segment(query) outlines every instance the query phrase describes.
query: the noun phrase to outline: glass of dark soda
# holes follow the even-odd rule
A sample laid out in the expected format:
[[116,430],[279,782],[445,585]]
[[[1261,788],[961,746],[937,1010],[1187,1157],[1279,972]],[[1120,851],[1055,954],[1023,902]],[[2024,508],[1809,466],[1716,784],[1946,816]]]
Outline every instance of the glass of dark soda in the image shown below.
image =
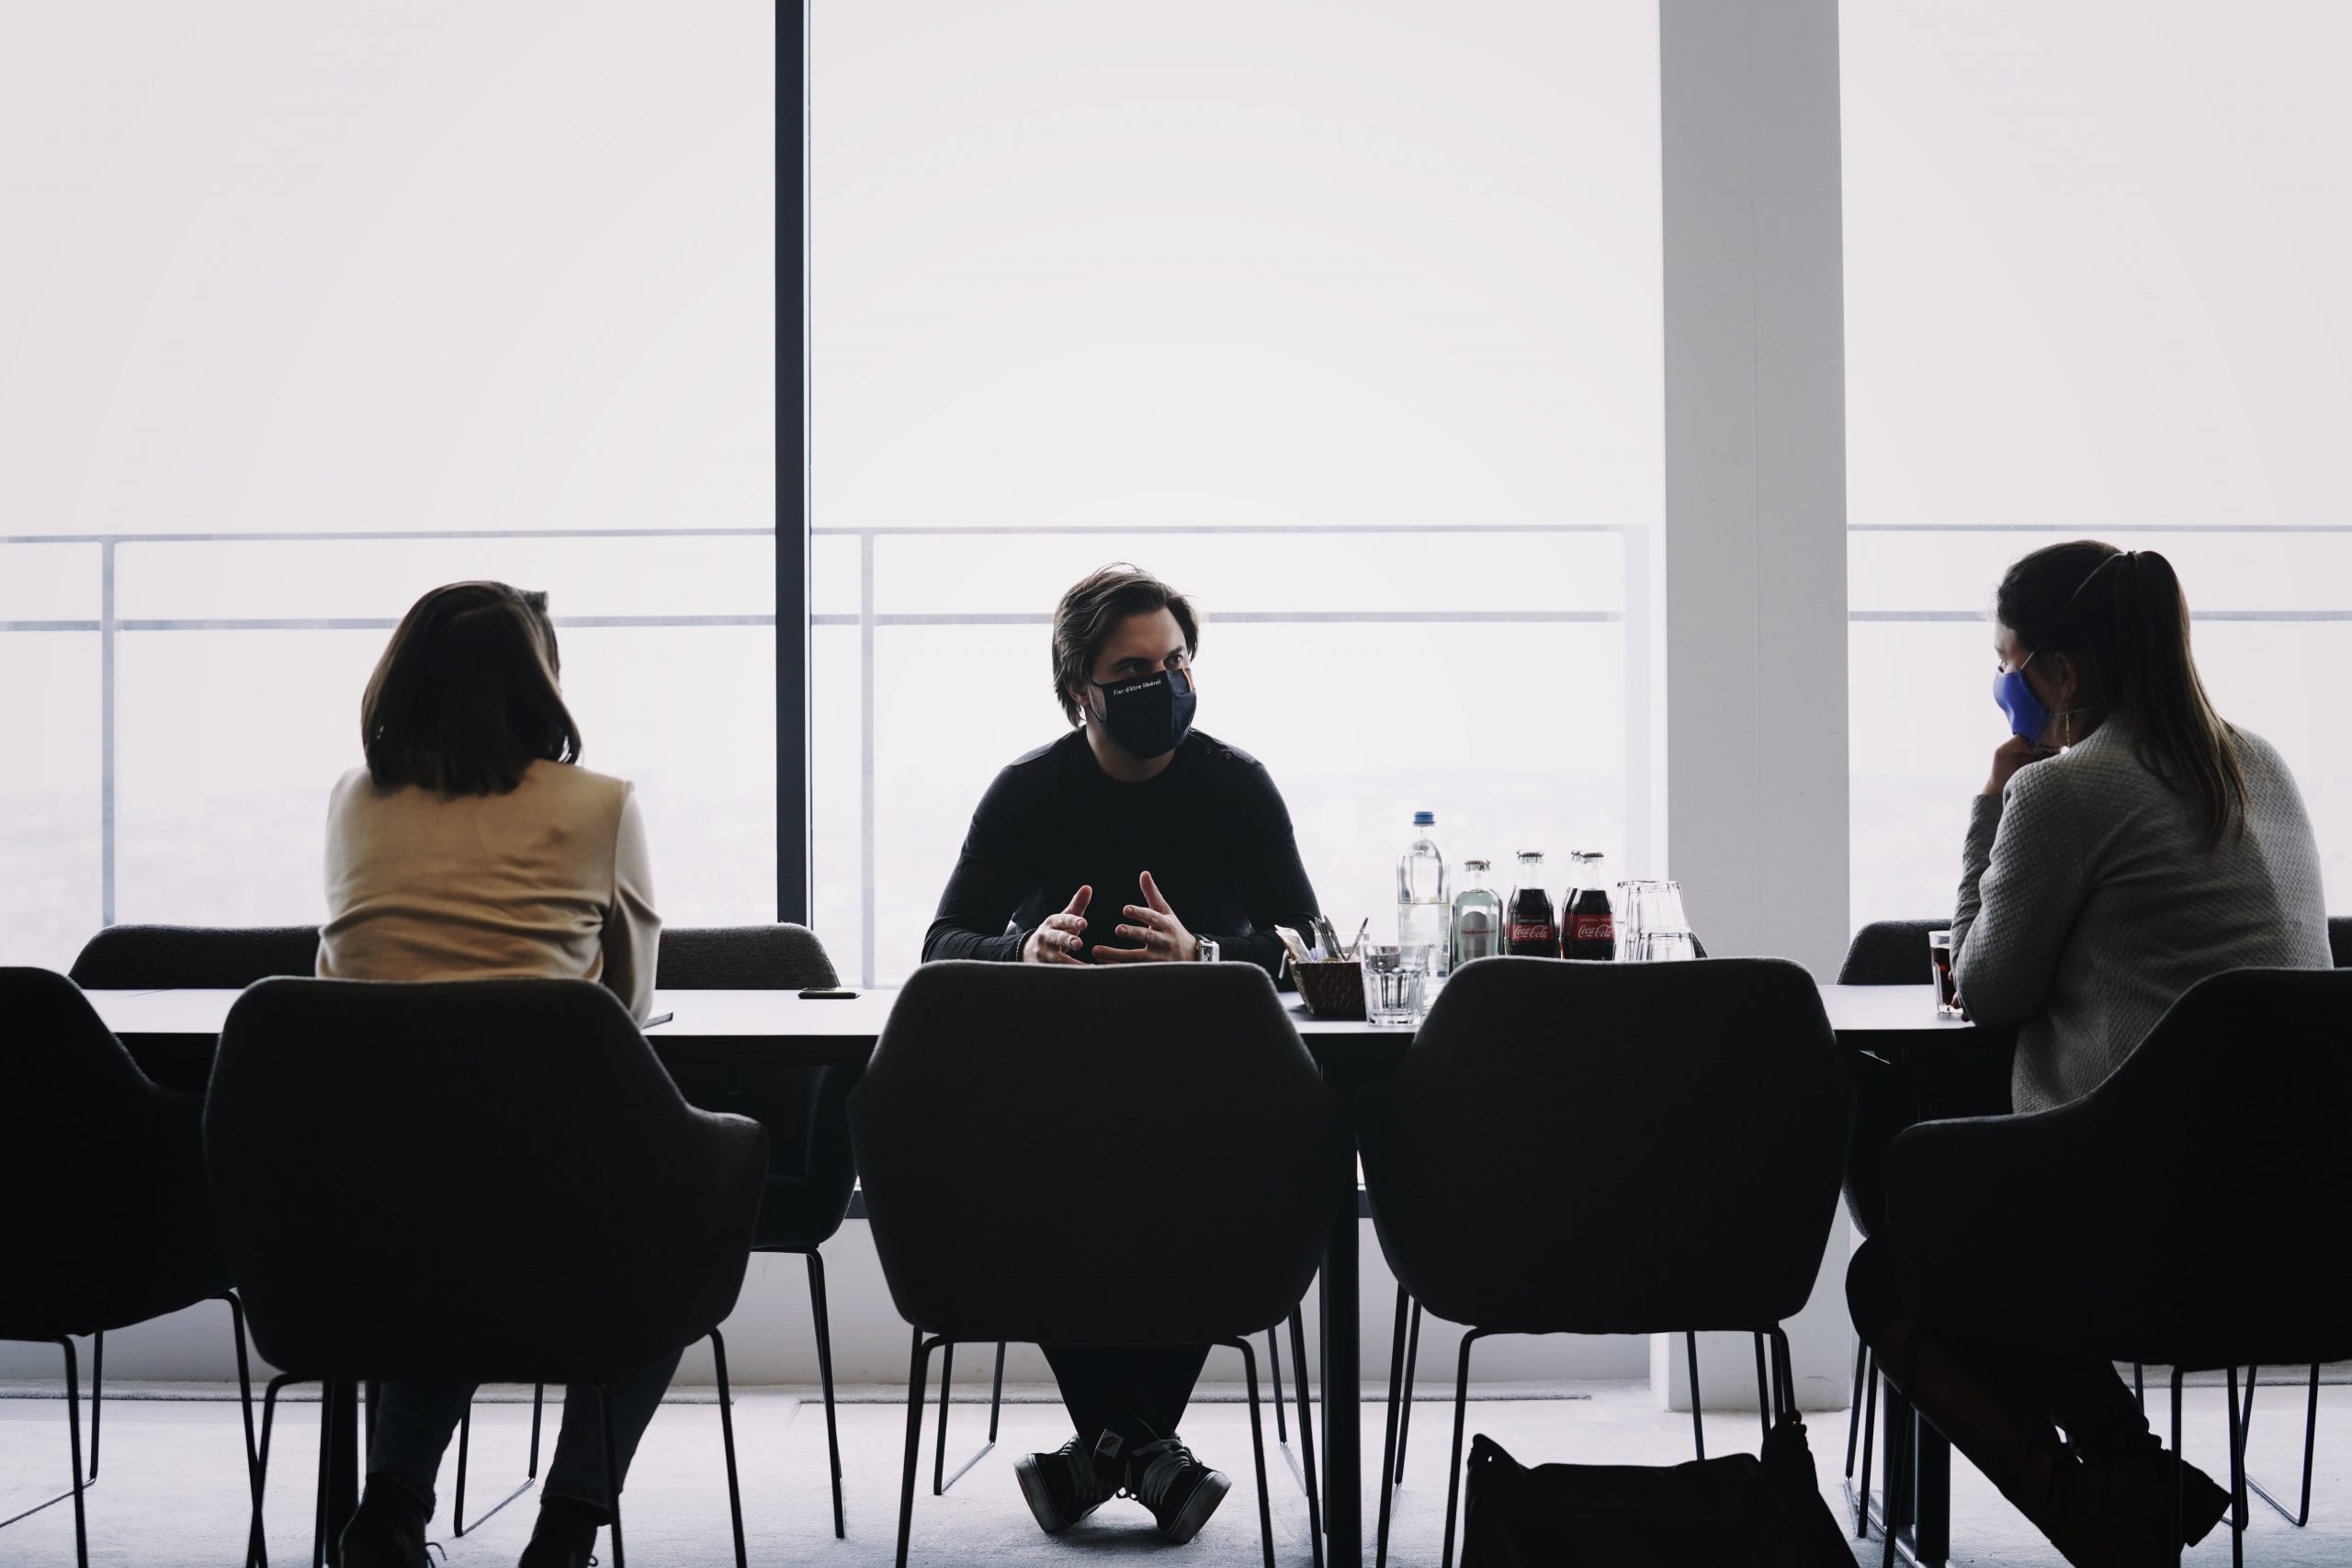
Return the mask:
[[1953,966],[1952,932],[1947,930],[1929,932],[1928,939],[1933,980],[1936,987],[1936,1006],[1939,1015],[1957,1017],[1964,1015],[1957,990]]

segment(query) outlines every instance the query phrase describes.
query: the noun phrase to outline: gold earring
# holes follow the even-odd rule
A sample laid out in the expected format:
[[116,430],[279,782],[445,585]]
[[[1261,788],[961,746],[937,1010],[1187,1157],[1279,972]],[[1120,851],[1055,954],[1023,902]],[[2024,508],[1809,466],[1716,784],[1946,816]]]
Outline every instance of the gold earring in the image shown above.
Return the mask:
[[2062,710],[2062,749],[2070,748],[2072,744],[2071,723],[2071,709]]

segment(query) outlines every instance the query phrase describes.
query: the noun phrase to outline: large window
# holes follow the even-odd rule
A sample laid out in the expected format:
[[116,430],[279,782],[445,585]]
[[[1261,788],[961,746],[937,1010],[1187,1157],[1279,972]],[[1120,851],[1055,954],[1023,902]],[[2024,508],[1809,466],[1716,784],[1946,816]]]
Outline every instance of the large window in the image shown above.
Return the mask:
[[887,984],[910,968],[975,804],[998,768],[1064,729],[1048,675],[1046,620],[1063,588],[1106,559],[1135,559],[1190,592],[1204,611],[1201,728],[1261,757],[1285,793],[1320,899],[1335,919],[1393,919],[1394,867],[1415,808],[1433,808],[1448,856],[1487,855],[1507,884],[1513,849],[1545,849],[1557,884],[1570,847],[1647,857],[1649,552],[1662,510],[1658,91],[1655,7],[1642,3],[1269,6],[863,0],[816,6],[810,44],[813,862],[816,922],[847,975]]
[[2332,676],[2352,663],[2352,499],[2343,431],[2352,424],[2352,220],[2343,177],[2352,160],[2352,112],[2336,76],[2352,39],[2352,10],[2324,0],[2255,0],[2220,9],[2198,0],[1863,0],[1842,14],[1856,920],[1949,912],[1966,807],[2004,730],[1987,694],[1994,664],[1984,609],[2007,562],[2042,543],[2087,535],[2169,556],[2190,595],[2199,661],[2222,714],[2277,742],[2297,774],[2317,828],[2332,908],[2352,910],[2352,746]]
[[588,765],[635,779],[646,805],[662,910],[674,923],[771,919],[775,907],[774,625],[774,12],[742,0],[679,0],[647,9],[526,0],[492,6],[243,0],[195,7],[103,1],[13,11],[0,50],[0,961],[62,965],[102,919],[288,923],[320,919],[323,807],[331,781],[357,761],[357,698],[390,624],[425,587],[485,575],[550,591]]

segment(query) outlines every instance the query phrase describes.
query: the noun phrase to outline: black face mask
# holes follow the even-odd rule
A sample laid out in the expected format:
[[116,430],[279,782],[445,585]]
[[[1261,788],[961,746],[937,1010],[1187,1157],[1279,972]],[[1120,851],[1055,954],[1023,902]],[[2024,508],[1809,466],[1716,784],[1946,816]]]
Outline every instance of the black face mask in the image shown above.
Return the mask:
[[1098,718],[1107,736],[1125,752],[1145,761],[1171,752],[1189,734],[1197,705],[1197,688],[1188,668],[1103,682],[1091,682],[1102,694]]

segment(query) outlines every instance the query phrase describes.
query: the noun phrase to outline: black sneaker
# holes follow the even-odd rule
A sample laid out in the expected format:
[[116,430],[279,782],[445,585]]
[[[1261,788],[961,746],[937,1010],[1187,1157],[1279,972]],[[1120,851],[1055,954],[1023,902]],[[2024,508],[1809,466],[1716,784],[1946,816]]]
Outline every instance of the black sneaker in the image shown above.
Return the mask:
[[1218,1506],[1232,1483],[1227,1476],[1200,1463],[1184,1445],[1172,1438],[1152,1441],[1134,1450],[1129,1460],[1128,1490],[1152,1512],[1164,1537],[1175,1544],[1192,1540]]
[[1049,1534],[1059,1534],[1089,1515],[1114,1495],[1111,1486],[1099,1477],[1087,1446],[1075,1437],[1053,1453],[1028,1453],[1015,1461],[1015,1473],[1024,1498],[1041,1529]]

